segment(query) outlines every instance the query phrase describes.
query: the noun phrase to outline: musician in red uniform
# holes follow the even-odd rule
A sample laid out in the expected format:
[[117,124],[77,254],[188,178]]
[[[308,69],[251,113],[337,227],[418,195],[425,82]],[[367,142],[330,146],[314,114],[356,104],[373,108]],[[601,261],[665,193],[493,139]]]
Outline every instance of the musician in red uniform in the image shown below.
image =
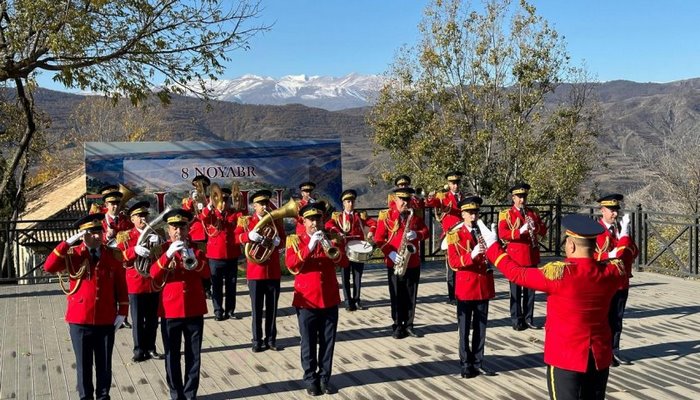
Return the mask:
[[[238,262],[241,252],[240,246],[235,240],[234,232],[239,218],[243,213],[232,209],[231,200],[231,190],[227,188],[222,188],[222,204],[214,206],[211,202],[203,209],[202,213],[208,239],[206,247],[206,252],[211,272],[212,293],[211,297],[214,309],[215,321],[222,321],[230,318],[239,319],[235,314],[236,302],[236,293]],[[223,293],[225,289],[225,301]]]
[[[334,212],[325,225],[326,230],[342,236],[347,241],[365,241],[365,234],[364,230],[368,228],[367,240],[372,240],[376,226],[376,221],[367,217],[366,212],[355,212],[354,207],[357,196],[357,191],[351,189],[341,192],[341,199],[343,206],[343,211],[339,212]],[[346,306],[346,310],[353,311],[365,309],[361,303],[360,295],[361,287],[361,281],[364,268],[364,263],[349,261],[349,267],[342,270],[342,283]],[[353,281],[352,286],[350,280],[351,274]]]
[[[195,218],[190,222],[189,233],[189,237],[192,242],[196,244],[205,244],[208,238],[206,234],[202,211],[209,201],[207,193],[207,189],[211,184],[210,179],[204,175],[198,175],[193,178],[192,183],[193,189],[190,195],[182,200],[182,209],[191,212]],[[207,279],[202,282],[204,287],[206,298],[211,300],[211,280]]]
[[[167,232],[169,239],[161,247],[165,250],[150,267],[150,274],[154,281],[163,288],[160,305],[161,331],[165,352],[166,375],[171,399],[196,399],[200,379],[201,351],[204,321],[203,317],[207,312],[206,299],[201,279],[209,279],[210,273],[204,253],[198,248],[193,248],[188,236],[189,225],[194,217],[191,213],[182,209],[173,209],[165,214],[163,218],[167,223]],[[185,368],[184,381],[180,363],[181,347],[184,336]]]
[[[412,198],[410,202],[409,206],[417,212],[422,215],[423,211],[426,207],[425,202],[422,198],[418,197],[417,192]],[[411,187],[411,178],[407,175],[400,175],[394,179],[394,184],[396,188],[402,188]],[[387,207],[391,209],[395,207],[394,196],[393,192],[388,195]]]
[[[105,214],[107,213],[107,209],[104,204],[100,205],[97,203],[92,203],[88,214],[100,213]],[[98,190],[100,195],[103,196],[108,193],[115,192],[119,192],[119,186],[111,184],[102,187]]]
[[620,365],[631,365],[632,363],[620,354],[620,340],[624,313],[629,292],[629,279],[632,275],[632,265],[638,254],[638,250],[630,235],[629,229],[630,217],[628,213],[624,215],[618,228],[617,219],[620,208],[620,203],[625,197],[621,194],[610,194],[597,199],[600,205],[601,217],[598,221],[606,230],[596,237],[596,259],[600,261],[612,260],[623,265],[626,273],[612,300],[608,317],[612,332],[612,341],[613,355],[612,366],[616,367]]
[[[234,233],[236,242],[245,245],[249,243],[260,250],[264,248],[270,250],[269,255],[266,259],[260,254],[256,262],[247,256],[246,273],[251,301],[252,315],[252,351],[256,353],[269,349],[276,351],[279,349],[276,343],[277,332],[276,321],[280,288],[281,271],[279,246],[286,237],[282,220],[273,221],[277,234],[273,237],[265,237],[254,229],[258,222],[273,208],[270,200],[272,193],[268,190],[261,190],[254,193],[250,198],[254,212],[252,216],[240,216]],[[263,314],[265,319],[264,334],[263,338]]]
[[[152,262],[150,249],[160,243],[160,238],[153,232],[148,232],[147,223],[150,205],[149,201],[141,201],[132,205],[127,212],[134,227],[128,233],[128,237],[118,242],[118,248],[122,253],[125,261],[126,275],[126,280],[132,317],[134,322],[132,332],[134,344],[132,362],[141,362],[151,358],[156,359],[163,359],[163,356],[156,351],[156,340],[158,320],[158,305],[160,301],[160,288],[155,285],[149,274],[150,266]],[[139,238],[143,235],[142,242],[138,243]],[[134,267],[136,263],[140,264],[138,268]]]
[[303,378],[308,394],[315,396],[334,393],[335,389],[329,386],[338,319],[339,289],[335,271],[336,265],[346,269],[348,261],[342,249],[337,247],[335,251],[326,249],[321,242],[328,239],[322,231],[322,216],[324,212],[318,203],[309,203],[298,212],[304,221],[305,231],[299,235],[291,235],[287,238],[285,259],[287,268],[295,275],[293,305],[296,309],[301,339],[301,361],[304,372]]
[[[441,225],[443,238],[448,233],[450,229],[462,221],[461,211],[459,208],[459,204],[463,196],[460,190],[461,181],[463,174],[458,171],[452,171],[445,174],[447,191],[430,192],[425,207],[434,208],[436,217]],[[448,304],[455,304],[455,272],[446,263],[445,269],[448,298]]]
[[[520,183],[510,188],[511,197],[513,205],[510,209],[502,211],[499,215],[498,232],[499,238],[506,243],[506,251],[517,263],[524,267],[537,267],[540,261],[540,255],[538,243],[538,238],[546,235],[547,227],[541,220],[536,210],[526,206],[528,193],[531,187],[526,183]],[[522,287],[511,281],[510,286],[510,309],[512,326],[514,330],[519,331],[529,328],[534,329],[541,329],[534,321],[535,290]],[[527,223],[528,219],[532,223]]]
[[[44,267],[47,272],[60,274],[65,272],[70,282],[69,289],[64,288],[62,280],[60,285],[67,295],[67,306],[65,319],[69,326],[71,340],[76,359],[77,384],[80,399],[109,399],[112,374],[112,354],[114,342],[115,329],[121,325],[128,312],[128,304],[127,289],[123,271],[121,253],[105,246],[102,242],[104,213],[93,213],[77,221],[74,225],[80,231],[57,246],[47,258]],[[93,359],[95,368],[96,386],[93,386]]]
[[610,364],[612,359],[611,332],[607,319],[610,302],[619,285],[625,276],[625,271],[612,263],[599,263],[594,259],[595,239],[605,228],[585,215],[574,214],[562,217],[562,224],[566,229],[565,251],[567,259],[549,263],[540,268],[521,267],[497,242],[496,235],[479,220],[480,231],[488,248],[486,256],[503,274],[507,279],[523,286],[547,293],[547,312],[544,348],[544,360],[547,365],[547,381],[550,399],[567,400],[604,400]]
[[[414,188],[394,188],[395,202],[395,209],[384,210],[380,212],[374,237],[376,246],[381,249],[385,256],[385,263],[387,267],[387,277],[391,303],[392,326],[393,332],[392,336],[396,339],[401,339],[407,336],[421,337],[414,329],[415,310],[420,276],[420,267],[419,242],[426,239],[429,233],[428,229],[421,218],[414,218],[409,204],[414,193]],[[396,275],[395,264],[401,265],[405,263],[407,267],[403,275]],[[410,254],[410,246],[415,251]],[[410,215],[410,221],[407,227],[407,221]]]
[[[471,378],[481,374],[488,376],[495,376],[494,372],[483,365],[485,338],[488,318],[489,300],[495,297],[495,291],[493,273],[484,254],[486,250],[480,240],[479,229],[476,222],[479,218],[479,209],[483,201],[481,197],[471,196],[463,199],[459,204],[464,221],[447,234],[448,250],[447,248],[448,265],[456,272],[455,293],[457,300],[457,310],[459,334],[459,349],[461,372],[462,378]],[[473,330],[471,346],[469,340],[469,329]]]
[[[301,198],[298,204],[299,208],[303,208],[305,205],[316,202],[315,196],[313,192],[316,186],[315,182],[307,181],[300,184],[299,187]],[[297,222],[295,230],[297,235],[302,234],[305,230],[303,224],[303,218],[297,216]]]

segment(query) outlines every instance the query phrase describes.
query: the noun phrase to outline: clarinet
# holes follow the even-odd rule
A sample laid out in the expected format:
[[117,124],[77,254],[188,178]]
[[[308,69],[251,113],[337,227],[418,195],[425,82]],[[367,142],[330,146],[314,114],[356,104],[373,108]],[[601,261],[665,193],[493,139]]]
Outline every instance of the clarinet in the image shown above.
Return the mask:
[[[485,252],[488,248],[479,228],[478,224],[473,224],[472,226],[476,234],[476,238],[475,238],[484,251]],[[490,262],[489,262],[487,258],[486,263],[486,272],[489,273],[493,273],[493,269]]]
[[534,223],[530,216],[526,214],[525,207],[521,207],[520,210],[522,216],[526,223],[528,228],[528,232],[530,239],[530,244],[533,249],[538,247],[538,243],[535,231],[533,230]]

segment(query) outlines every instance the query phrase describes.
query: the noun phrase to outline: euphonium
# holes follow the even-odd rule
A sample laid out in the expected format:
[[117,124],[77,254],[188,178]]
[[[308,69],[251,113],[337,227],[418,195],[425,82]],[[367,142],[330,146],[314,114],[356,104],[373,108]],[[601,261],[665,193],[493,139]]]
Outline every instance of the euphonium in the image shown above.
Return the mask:
[[118,190],[121,194],[122,192],[122,197],[120,200],[118,210],[122,210],[129,200],[133,198],[136,194],[128,188],[122,184],[120,183],[118,186]]
[[402,257],[402,263],[394,263],[394,274],[402,278],[405,275],[410,257],[410,255],[416,252],[415,245],[411,244],[407,237],[408,233],[411,229],[410,228],[412,218],[414,212],[412,208],[409,208],[409,214],[406,220],[402,237],[400,244],[396,251],[396,253]]
[[[146,222],[146,227],[140,234],[137,240],[136,245],[142,245],[146,244],[149,248],[151,247],[148,243],[144,243],[144,239],[147,237],[146,232],[151,231],[157,235],[157,233],[153,227],[153,226],[158,224],[163,218],[165,214],[172,210],[169,205],[166,209],[150,222]],[[145,257],[137,256],[137,257],[134,263],[134,267],[139,274],[145,277],[150,276],[150,268],[151,262],[150,257]]]
[[268,260],[274,249],[274,238],[279,236],[276,225],[274,221],[279,219],[297,216],[299,209],[298,203],[294,199],[290,199],[285,205],[271,212],[267,212],[258,222],[252,230],[263,236],[262,242],[250,242],[246,243],[244,250],[246,258],[253,263],[261,264]]
[[214,182],[210,187],[210,200],[214,207],[220,211],[223,211],[225,204],[223,193],[220,186]]
[[243,204],[243,196],[241,193],[239,183],[234,181],[231,188],[231,193],[232,209],[235,211],[240,211]]

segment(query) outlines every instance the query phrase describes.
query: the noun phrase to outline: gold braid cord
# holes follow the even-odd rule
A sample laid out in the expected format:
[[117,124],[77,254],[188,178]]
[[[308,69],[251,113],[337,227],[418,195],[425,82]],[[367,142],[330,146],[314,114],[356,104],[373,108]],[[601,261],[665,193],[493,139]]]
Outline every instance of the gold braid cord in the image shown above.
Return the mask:
[[555,261],[548,263],[538,269],[542,272],[546,279],[551,280],[559,280],[563,278],[565,270],[570,266],[566,263],[561,261]]
[[[68,296],[74,294],[79,288],[82,281],[82,278],[89,267],[89,259],[85,259],[82,263],[78,271],[74,274],[71,273],[73,266],[71,256],[74,250],[70,249],[65,259],[67,279],[64,279],[64,274],[58,271],[57,275],[59,280],[59,285],[64,294]],[[70,288],[70,279],[76,280],[76,283],[72,290]],[[68,284],[68,288],[66,288],[66,283]]]
[[[286,248],[292,248],[299,259],[303,261],[299,247],[300,240],[296,234],[293,234],[286,237]],[[288,268],[289,272],[293,275],[298,275],[302,270],[295,270]]]

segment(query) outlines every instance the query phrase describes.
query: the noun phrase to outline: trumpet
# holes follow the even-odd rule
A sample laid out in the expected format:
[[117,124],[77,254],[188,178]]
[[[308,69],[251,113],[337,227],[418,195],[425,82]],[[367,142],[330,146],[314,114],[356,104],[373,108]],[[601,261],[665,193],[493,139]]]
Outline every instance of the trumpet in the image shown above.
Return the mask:
[[181,256],[183,262],[183,266],[186,270],[191,271],[195,269],[198,263],[193,250],[190,248],[188,240],[183,240],[180,237],[178,233],[176,236],[176,240],[182,240],[184,245],[184,247],[180,250]]
[[322,235],[320,242],[324,252],[328,258],[334,260],[338,258],[340,254],[339,248],[333,245],[329,239],[327,233],[323,230],[318,230]]

